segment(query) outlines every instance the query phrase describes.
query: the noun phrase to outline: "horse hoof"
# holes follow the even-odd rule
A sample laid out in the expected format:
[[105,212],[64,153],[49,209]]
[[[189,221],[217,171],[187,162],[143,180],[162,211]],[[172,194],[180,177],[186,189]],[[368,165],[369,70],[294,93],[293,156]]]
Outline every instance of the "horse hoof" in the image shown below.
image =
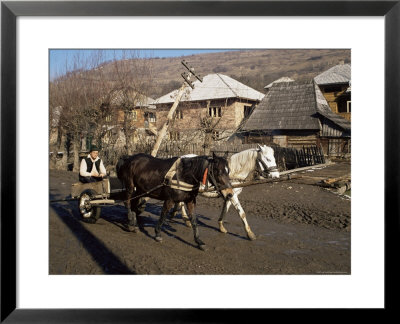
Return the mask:
[[207,249],[205,244],[200,244],[202,245],[198,245],[198,248],[203,251],[206,251]]
[[89,218],[84,218],[83,221],[90,224],[95,224],[97,220],[91,217]]
[[127,225],[127,230],[130,232],[136,233],[138,229],[137,227],[131,225]]
[[156,236],[155,239],[157,242],[162,242],[162,237],[158,236]]
[[253,241],[256,240],[256,235],[253,233],[251,232],[247,234],[249,239],[249,240]]
[[185,221],[185,223],[186,227],[187,227],[191,228],[192,226],[190,222],[191,221]]
[[219,222],[219,228],[220,232],[226,234],[228,232],[223,225],[222,222]]

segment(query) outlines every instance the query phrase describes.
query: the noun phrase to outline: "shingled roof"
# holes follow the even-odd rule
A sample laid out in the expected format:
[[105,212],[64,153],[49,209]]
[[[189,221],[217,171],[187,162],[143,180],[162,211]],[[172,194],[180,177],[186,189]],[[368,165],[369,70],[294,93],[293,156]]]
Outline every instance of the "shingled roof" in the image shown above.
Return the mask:
[[349,83],[351,80],[351,65],[349,64],[340,64],[335,66],[320,74],[314,78],[315,82],[319,85],[338,84]]
[[320,120],[321,116],[325,117],[344,130],[350,130],[350,122],[338,115],[332,112],[324,97],[316,84],[312,81],[306,82],[291,82],[277,83],[272,86],[268,93],[260,103],[245,123],[241,130],[248,131],[260,130],[264,131],[285,130],[321,130],[321,125]]
[[283,77],[281,78],[276,80],[272,82],[266,86],[265,85],[264,89],[268,89],[272,87],[272,85],[276,83],[287,82],[293,82],[294,80],[288,77]]
[[[261,101],[265,95],[262,93],[250,87],[249,87],[230,77],[222,74],[209,74],[203,78],[203,82],[196,80],[194,83],[194,89],[189,88],[184,96],[183,96],[181,101],[197,101],[218,99],[233,98],[249,99],[250,100]],[[175,90],[155,100],[152,104],[174,103],[178,90]]]

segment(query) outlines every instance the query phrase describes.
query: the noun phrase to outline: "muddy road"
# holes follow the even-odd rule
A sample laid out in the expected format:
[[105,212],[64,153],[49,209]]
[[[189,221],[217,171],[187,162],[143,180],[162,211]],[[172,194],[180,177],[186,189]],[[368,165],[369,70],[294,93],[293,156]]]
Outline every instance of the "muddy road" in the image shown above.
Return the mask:
[[[142,229],[139,233],[127,232],[125,228],[126,220],[126,209],[121,205],[102,208],[101,217],[96,224],[88,224],[82,221],[77,208],[77,201],[52,203],[49,208],[49,274],[257,274],[351,274],[351,236],[350,199],[333,193],[316,186],[302,183],[297,179],[273,184],[262,184],[246,187],[239,198],[244,209],[250,226],[258,238],[254,241],[249,241],[237,212],[232,207],[226,217],[227,234],[219,233],[217,220],[223,204],[221,199],[208,199],[199,196],[195,212],[198,218],[200,237],[208,246],[205,252],[198,249],[195,245],[191,228],[186,227],[180,215],[164,224],[162,234],[163,240],[160,244],[154,240],[154,226],[158,220],[162,205],[160,201],[150,200],[141,218]],[[73,172],[50,170],[50,200],[64,198],[69,195],[71,183],[77,182],[77,174]]]

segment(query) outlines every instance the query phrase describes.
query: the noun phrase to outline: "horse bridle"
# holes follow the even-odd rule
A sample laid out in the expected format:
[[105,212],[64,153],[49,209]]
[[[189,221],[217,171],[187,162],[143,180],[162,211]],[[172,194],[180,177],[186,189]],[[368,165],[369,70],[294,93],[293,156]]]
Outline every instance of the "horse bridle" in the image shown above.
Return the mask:
[[[259,158],[258,153],[257,156],[256,162],[260,162],[264,169],[265,170],[261,170],[261,173],[266,173],[268,175],[273,172],[277,172],[279,171],[277,167],[277,166],[268,167],[263,160]],[[258,164],[257,165],[258,167]]]

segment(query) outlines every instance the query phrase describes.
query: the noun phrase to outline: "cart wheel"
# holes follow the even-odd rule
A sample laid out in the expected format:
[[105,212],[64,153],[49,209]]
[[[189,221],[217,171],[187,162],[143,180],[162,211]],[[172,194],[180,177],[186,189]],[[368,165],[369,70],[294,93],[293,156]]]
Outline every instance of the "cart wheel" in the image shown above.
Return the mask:
[[80,213],[83,218],[84,221],[90,223],[97,223],[95,222],[99,219],[101,212],[101,208],[99,207],[95,207],[90,204],[90,202],[96,194],[97,193],[93,190],[86,190],[80,195],[79,202],[79,209]]

